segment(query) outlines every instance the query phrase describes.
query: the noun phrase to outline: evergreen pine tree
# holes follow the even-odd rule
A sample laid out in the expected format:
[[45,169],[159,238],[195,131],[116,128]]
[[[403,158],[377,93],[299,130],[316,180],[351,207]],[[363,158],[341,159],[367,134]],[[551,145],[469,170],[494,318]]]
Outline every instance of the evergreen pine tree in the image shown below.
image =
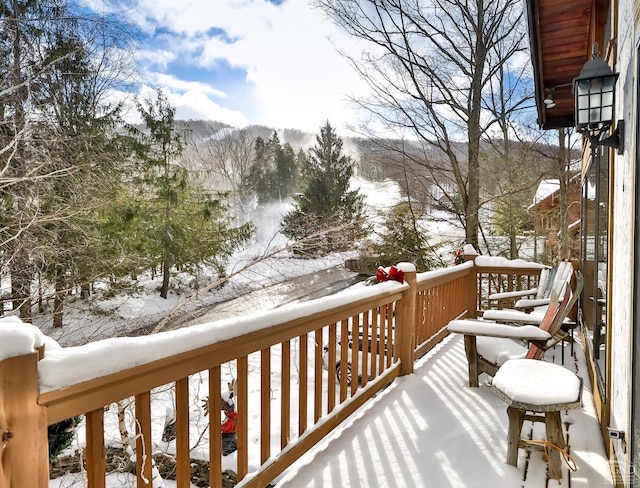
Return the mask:
[[316,145],[310,149],[301,169],[302,177],[302,193],[294,196],[294,209],[285,216],[282,225],[282,233],[289,238],[298,241],[297,250],[304,253],[323,254],[334,251],[353,249],[356,241],[364,235],[364,209],[363,196],[356,190],[349,190],[354,164],[350,157],[342,153],[342,140],[336,136],[335,131],[327,120],[316,139]]
[[176,162],[183,151],[183,138],[175,118],[175,109],[171,107],[162,91],[158,91],[156,102],[147,101],[145,105],[139,104],[138,108],[146,126],[146,132],[130,128],[137,140],[136,151],[140,165],[138,173],[134,179],[135,193],[127,209],[136,213],[128,216],[128,224],[140,226],[130,233],[140,246],[140,251],[148,257],[153,266],[159,265],[162,271],[163,281],[160,292],[161,298],[167,298],[172,270],[195,271],[199,265],[207,263],[216,266],[220,274],[224,274],[224,262],[239,245],[250,237],[253,227],[250,222],[235,229],[231,227],[224,196],[208,193],[190,182],[188,171]]
[[394,206],[387,215],[384,224],[384,229],[380,236],[380,241],[372,244],[371,248],[375,256],[375,266],[390,266],[402,262],[409,262],[414,263],[418,271],[426,271],[435,267],[437,262],[431,248],[428,243],[425,230],[419,225],[419,221],[422,216],[421,212],[409,203],[405,202]]
[[296,156],[291,146],[287,143],[281,145],[278,135],[274,130],[271,138],[265,142],[261,137],[257,137],[255,143],[255,158],[243,183],[243,188],[253,191],[257,197],[259,203],[266,203],[272,201],[281,201],[289,197],[295,189],[297,169]]
[[49,457],[50,462],[55,461],[61,453],[71,445],[75,434],[75,430],[83,419],[79,416],[69,418],[48,426],[48,435]]

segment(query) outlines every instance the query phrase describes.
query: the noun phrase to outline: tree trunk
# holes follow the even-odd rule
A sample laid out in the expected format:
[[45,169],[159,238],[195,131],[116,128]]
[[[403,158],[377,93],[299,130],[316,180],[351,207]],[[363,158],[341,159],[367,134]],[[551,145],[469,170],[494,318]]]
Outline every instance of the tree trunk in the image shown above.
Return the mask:
[[[13,188],[15,193],[15,218],[20,231],[24,231],[31,220],[28,215],[27,197],[29,193],[24,179],[26,174],[24,142],[20,134],[26,126],[25,110],[24,105],[27,99],[26,87],[22,84],[22,53],[20,19],[24,5],[12,0],[11,5],[14,18],[9,22],[14,28],[12,43],[13,63],[11,74],[11,81],[16,88],[11,101],[14,111],[14,129],[17,136],[15,152],[11,162],[18,182]],[[19,310],[19,317],[26,322],[31,322],[31,279],[32,279],[29,253],[27,245],[29,240],[25,231],[22,237],[16,240],[13,250],[11,270],[11,282],[13,298],[13,310]]]
[[509,236],[510,246],[510,259],[517,259],[519,256],[517,245],[517,241],[515,233],[515,231],[512,231]]
[[25,255],[26,251],[18,248],[15,252],[11,269],[11,279],[13,306],[13,310],[19,310],[19,318],[25,322],[31,323],[31,309],[32,305],[31,294],[31,278],[29,260]]
[[81,285],[81,298],[86,299],[90,297],[91,295],[91,286],[89,282],[83,282]]
[[167,299],[168,293],[170,282],[170,273],[171,267],[170,258],[167,252],[163,261],[163,280],[160,294],[161,298]]
[[53,328],[62,328],[63,324],[63,309],[65,290],[65,275],[64,270],[59,269],[56,271],[55,286],[54,304],[53,319]]

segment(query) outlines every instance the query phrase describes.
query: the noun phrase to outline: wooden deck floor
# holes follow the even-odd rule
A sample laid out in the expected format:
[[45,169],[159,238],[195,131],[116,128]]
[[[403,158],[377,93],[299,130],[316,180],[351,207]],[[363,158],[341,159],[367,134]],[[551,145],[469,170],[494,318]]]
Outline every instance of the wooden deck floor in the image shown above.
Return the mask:
[[[321,444],[307,454],[280,478],[276,488],[373,487],[379,488],[460,487],[482,488],[486,487],[541,488],[559,486],[578,488],[610,488],[613,484],[598,427],[582,350],[576,346],[574,356],[570,356],[569,345],[565,346],[565,366],[575,371],[584,378],[583,409],[564,412],[562,416],[572,456],[577,466],[575,473],[564,465],[561,485],[551,476],[541,453],[527,453],[520,449],[517,468],[505,464],[507,423],[506,407],[484,383],[478,388],[468,388],[467,367],[462,338],[454,334],[417,363],[414,374],[398,380]],[[534,439],[544,439],[544,425],[526,422],[522,432]],[[548,352],[544,360],[561,363],[561,345]],[[486,383],[488,377],[482,376],[480,381]]]

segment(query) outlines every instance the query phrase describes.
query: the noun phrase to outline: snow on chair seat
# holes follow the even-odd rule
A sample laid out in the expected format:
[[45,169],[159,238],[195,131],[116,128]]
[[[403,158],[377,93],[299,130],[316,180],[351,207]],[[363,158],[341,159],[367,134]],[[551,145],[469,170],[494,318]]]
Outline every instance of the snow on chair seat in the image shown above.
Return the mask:
[[500,367],[506,360],[525,357],[530,349],[525,345],[527,341],[548,341],[552,335],[536,326],[528,325],[519,327],[479,320],[461,320],[451,321],[447,327],[449,331],[475,337],[475,349],[478,355],[490,363]]
[[549,340],[551,336],[548,331],[543,330],[536,326],[532,325],[526,325],[519,327],[483,320],[465,319],[451,320],[447,327],[449,332],[497,338],[507,338],[525,340]]

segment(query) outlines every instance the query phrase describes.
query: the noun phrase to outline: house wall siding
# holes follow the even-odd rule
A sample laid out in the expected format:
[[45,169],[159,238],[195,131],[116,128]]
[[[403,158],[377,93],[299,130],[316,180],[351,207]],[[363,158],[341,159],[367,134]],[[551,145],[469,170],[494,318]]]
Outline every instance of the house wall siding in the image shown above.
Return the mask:
[[[637,47],[638,31],[629,20],[635,17],[634,0],[620,0],[618,14],[617,64],[615,68],[619,73],[618,86],[617,119],[624,119],[626,123],[625,132],[625,150],[623,155],[616,155],[612,167],[613,176],[612,199],[612,208],[615,209],[611,217],[612,238],[611,267],[610,276],[616,276],[610,284],[610,312],[609,319],[612,342],[609,351],[614,352],[611,356],[610,424],[613,428],[625,431],[629,436],[631,423],[631,393],[632,333],[634,245],[635,171],[635,146],[632,135],[635,131],[635,55]],[[621,441],[612,441],[612,445],[623,476],[624,483],[628,487],[631,477],[627,458],[629,451],[625,453]]]

